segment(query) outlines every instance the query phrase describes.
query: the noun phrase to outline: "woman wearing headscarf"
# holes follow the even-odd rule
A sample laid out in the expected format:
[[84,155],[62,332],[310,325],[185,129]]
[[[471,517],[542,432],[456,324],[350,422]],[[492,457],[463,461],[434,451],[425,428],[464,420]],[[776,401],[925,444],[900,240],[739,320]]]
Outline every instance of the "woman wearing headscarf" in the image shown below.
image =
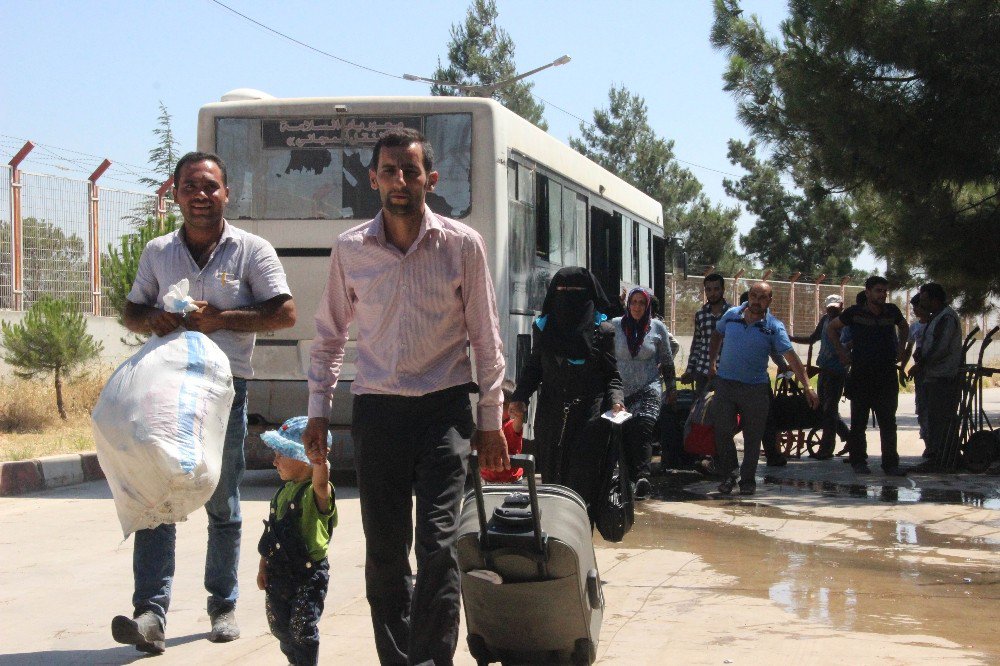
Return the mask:
[[537,389],[539,393],[534,425],[534,433],[543,483],[558,483],[576,490],[589,505],[592,521],[610,436],[610,423],[600,416],[606,410],[617,412],[624,408],[621,379],[616,368],[614,349],[615,332],[605,313],[610,305],[598,281],[590,271],[581,267],[567,267],[558,271],[550,282],[541,313],[532,326],[533,341],[531,354],[512,397],[510,412],[526,412],[528,399]]
[[[623,450],[626,470],[635,484],[635,500],[648,499],[650,491],[649,480],[653,433],[664,399],[671,405],[676,399],[673,357],[668,330],[662,321],[653,317],[652,293],[641,287],[635,287],[627,293],[625,314],[612,322],[616,333],[615,350],[617,365],[623,384],[625,407],[633,416],[622,425]],[[661,384],[661,376],[666,386],[666,395]]]

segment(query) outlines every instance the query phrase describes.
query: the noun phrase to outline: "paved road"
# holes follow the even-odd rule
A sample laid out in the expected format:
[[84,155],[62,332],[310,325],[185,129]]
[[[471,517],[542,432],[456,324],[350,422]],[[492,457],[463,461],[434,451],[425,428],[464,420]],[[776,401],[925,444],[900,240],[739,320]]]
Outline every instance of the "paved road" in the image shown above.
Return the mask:
[[[856,478],[846,464],[806,460],[778,469],[760,468],[760,493],[751,500],[719,497],[712,484],[684,472],[656,477],[657,498],[641,504],[635,528],[622,544],[612,545],[595,538],[608,605],[599,648],[599,664],[809,664],[876,663],[910,664],[932,659],[954,664],[987,664],[1000,662],[1000,634],[995,628],[1000,590],[1000,478],[973,475]],[[131,591],[131,541],[123,542],[108,488],[97,482],[23,497],[0,499],[0,664],[125,664],[146,657],[110,640],[109,619],[128,610]],[[252,472],[244,484],[245,543],[239,576],[245,585],[238,610],[244,638],[224,646],[208,643],[202,578],[206,520],[201,512],[179,527],[177,576],[168,626],[168,649],[157,664],[283,664],[276,640],[267,633],[262,593],[255,589],[256,543],[269,497],[277,481],[274,472]],[[363,586],[363,545],[356,492],[348,486],[337,489],[342,519],[333,543],[330,592],[322,624],[322,664],[376,664]],[[916,462],[920,449],[911,421],[901,417],[901,449],[909,462]],[[991,414],[1000,413],[1000,389],[988,392]],[[455,663],[474,663],[463,644]],[[912,410],[912,397],[902,396],[900,415]],[[877,436],[870,435],[871,450],[878,451]]]

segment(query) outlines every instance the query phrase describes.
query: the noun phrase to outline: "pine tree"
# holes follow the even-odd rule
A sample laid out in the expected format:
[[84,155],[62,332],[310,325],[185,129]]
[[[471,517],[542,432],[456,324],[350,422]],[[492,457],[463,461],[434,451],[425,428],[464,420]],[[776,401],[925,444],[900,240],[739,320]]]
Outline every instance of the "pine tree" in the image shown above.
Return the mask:
[[570,138],[570,145],[579,152],[660,202],[663,207],[665,235],[680,235],[685,242],[690,261],[719,264],[734,255],[735,222],[739,210],[714,206],[701,192],[702,186],[695,176],[676,161],[673,150],[674,143],[657,136],[649,123],[646,103],[641,96],[633,94],[624,86],[612,86],[609,92],[609,106],[605,109],[595,109],[593,125],[580,123],[582,138]]
[[158,126],[152,131],[156,139],[156,145],[148,151],[148,162],[158,177],[141,177],[140,182],[155,190],[159,188],[166,180],[172,176],[175,165],[180,156],[179,143],[172,129],[172,117],[162,100],[158,102],[160,113],[157,120]]
[[2,346],[5,351],[3,358],[6,363],[16,368],[15,375],[24,378],[32,378],[40,374],[53,373],[58,413],[63,420],[67,419],[63,396],[63,379],[68,377],[78,366],[96,357],[102,349],[102,344],[87,333],[85,319],[76,306],[66,301],[46,296],[32,304],[22,323],[16,324],[0,322],[2,329]]
[[178,226],[176,216],[169,214],[162,223],[153,217],[147,218],[144,224],[134,232],[123,235],[120,239],[118,249],[108,244],[108,254],[104,256],[102,261],[104,281],[103,289],[105,298],[115,311],[120,324],[124,325],[124,309],[128,294],[134,284],[142,251],[150,240],[176,230]]
[[755,257],[766,267],[782,273],[801,270],[814,275],[821,273],[838,277],[852,274],[852,260],[859,252],[860,246],[849,200],[843,196],[836,196],[820,187],[810,187],[808,183],[801,183],[804,194],[797,194],[788,190],[781,181],[782,171],[772,160],[761,161],[756,155],[757,144],[752,139],[748,144],[730,139],[728,153],[731,163],[746,170],[748,174],[737,180],[725,179],[722,183],[727,194],[739,200],[757,220],[749,233],[740,237],[741,244],[747,253]]
[[[496,22],[498,15],[495,0],[474,0],[468,9],[464,24],[452,25],[450,41],[448,47],[448,67],[443,67],[440,62],[432,77],[436,80],[446,81],[465,86],[489,85],[515,77],[517,73],[514,61],[515,45],[507,32],[498,26]],[[496,89],[491,96],[501,104],[544,130],[549,129],[543,118],[544,104],[535,101],[531,93],[534,83],[521,81]],[[438,96],[461,96],[470,94],[452,87],[434,84],[430,94]]]
[[993,0],[934,2],[911,0],[867,0],[863,1],[793,0],[778,40],[767,35],[757,18],[744,16],[737,0],[716,0],[712,42],[731,57],[724,84],[737,100],[739,117],[756,139],[773,150],[774,164],[783,169],[798,169],[805,179],[829,191],[861,195],[870,213],[875,205],[879,224],[860,227],[868,241],[895,265],[902,263],[923,267],[928,275],[963,297],[963,307],[970,312],[982,307],[988,294],[1000,295],[1000,258],[995,242],[1000,214],[1000,53],[1000,6]]

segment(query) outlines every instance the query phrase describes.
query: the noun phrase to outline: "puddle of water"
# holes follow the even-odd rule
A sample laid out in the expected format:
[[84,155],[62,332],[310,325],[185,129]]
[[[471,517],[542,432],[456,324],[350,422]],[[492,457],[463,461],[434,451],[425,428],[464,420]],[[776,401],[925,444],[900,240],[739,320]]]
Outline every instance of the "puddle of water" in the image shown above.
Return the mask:
[[785,478],[773,476],[765,476],[762,483],[808,490],[830,497],[840,496],[885,502],[902,503],[930,503],[953,504],[996,510],[1000,510],[1000,491],[995,489],[993,493],[985,493],[954,489],[907,487],[873,484],[841,484],[827,480],[822,481]]
[[[679,517],[655,509],[654,499],[636,515],[636,523],[623,545],[629,548],[663,548],[696,554],[712,569],[738,581],[718,591],[769,599],[804,619],[842,630],[895,635],[923,634],[937,636],[987,654],[992,664],[1000,660],[1000,633],[995,629],[1000,590],[1000,567],[976,568],[948,557],[951,567],[929,562],[923,556],[939,557],[933,549],[962,547],[994,552],[1000,550],[979,540],[936,534],[909,522],[836,521],[848,529],[861,530],[873,537],[860,548],[838,548],[793,542],[729,524]],[[799,518],[776,507],[734,500],[732,510],[757,516]],[[661,496],[673,497],[684,492],[660,487]]]

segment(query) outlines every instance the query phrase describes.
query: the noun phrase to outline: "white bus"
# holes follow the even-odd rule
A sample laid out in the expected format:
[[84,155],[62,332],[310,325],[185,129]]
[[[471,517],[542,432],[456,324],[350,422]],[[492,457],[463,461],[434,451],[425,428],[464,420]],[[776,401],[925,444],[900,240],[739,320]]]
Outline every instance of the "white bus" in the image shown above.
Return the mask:
[[[663,303],[665,270],[662,208],[659,203],[491,99],[451,97],[378,97],[277,99],[259,91],[235,90],[199,110],[198,149],[218,153],[226,163],[230,197],[225,216],[233,224],[265,238],[275,247],[287,274],[299,313],[296,327],[258,336],[254,356],[255,378],[249,385],[249,412],[258,428],[303,413],[307,404],[306,376],[314,328],[313,315],[327,278],[329,251],[338,234],[375,216],[381,207],[378,193],[370,188],[368,172],[374,142],[388,128],[411,127],[420,130],[432,144],[440,180],[427,201],[432,210],[472,226],[484,237],[496,292],[507,362],[507,379],[512,386],[530,351],[530,325],[540,308],[550,276],[562,266],[585,265],[596,274],[614,302],[622,287],[641,285],[652,289]],[[350,341],[331,416],[336,441],[331,456],[335,467],[350,468],[354,457],[348,429],[356,352]],[[248,437],[248,458],[256,457],[251,445]]]

